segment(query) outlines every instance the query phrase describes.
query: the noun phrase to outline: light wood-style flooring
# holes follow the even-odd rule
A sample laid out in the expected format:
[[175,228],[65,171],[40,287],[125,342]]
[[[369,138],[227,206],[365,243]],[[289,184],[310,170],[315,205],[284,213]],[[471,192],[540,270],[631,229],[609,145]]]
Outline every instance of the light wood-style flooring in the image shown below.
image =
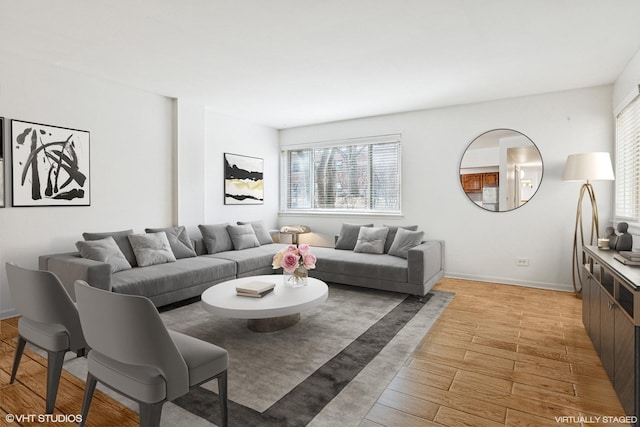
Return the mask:
[[[363,420],[361,427],[446,425],[451,426],[538,426],[581,425],[580,420],[593,421],[595,416],[623,416],[623,411],[610,383],[581,322],[581,301],[572,294],[521,287],[444,278],[435,289],[455,292],[456,296],[430,331]],[[46,361],[33,352],[26,350],[15,384],[9,385],[9,379],[14,351],[17,322],[16,318],[0,321],[0,426],[43,425],[37,422],[8,423],[6,414],[42,414],[44,407],[46,380]],[[138,426],[138,415],[96,390],[88,422],[88,426]],[[64,371],[54,414],[79,414],[85,382]],[[56,423],[51,425],[59,426],[75,424]]]
[[[550,426],[579,425],[590,426],[605,425],[595,422],[597,416],[624,417],[624,412],[582,323],[580,299],[569,293],[445,278],[434,289],[455,292],[455,297],[412,355],[381,396],[362,423],[361,427],[396,426]],[[621,425],[609,422],[606,425]]]

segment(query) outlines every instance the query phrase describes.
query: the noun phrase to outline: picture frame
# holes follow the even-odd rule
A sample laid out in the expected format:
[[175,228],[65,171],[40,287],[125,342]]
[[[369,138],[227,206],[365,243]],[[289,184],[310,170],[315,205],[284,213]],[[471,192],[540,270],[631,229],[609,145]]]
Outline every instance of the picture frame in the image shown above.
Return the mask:
[[260,158],[228,153],[224,153],[224,205],[239,205],[264,204],[264,159]]
[[90,206],[90,135],[88,131],[11,119],[11,158],[12,180],[12,207],[57,206]]
[[6,204],[5,200],[6,196],[5,167],[5,144],[4,137],[5,133],[4,128],[4,118],[0,116],[0,208],[5,208]]

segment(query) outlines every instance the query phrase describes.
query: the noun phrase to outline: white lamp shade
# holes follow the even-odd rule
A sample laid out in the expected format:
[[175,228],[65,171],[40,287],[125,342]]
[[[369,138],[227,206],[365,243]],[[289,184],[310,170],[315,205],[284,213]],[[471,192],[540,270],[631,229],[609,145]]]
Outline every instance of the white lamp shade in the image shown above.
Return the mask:
[[614,174],[610,156],[608,152],[595,152],[591,153],[582,153],[569,155],[566,162],[563,177],[563,181],[584,181],[607,180],[614,180]]

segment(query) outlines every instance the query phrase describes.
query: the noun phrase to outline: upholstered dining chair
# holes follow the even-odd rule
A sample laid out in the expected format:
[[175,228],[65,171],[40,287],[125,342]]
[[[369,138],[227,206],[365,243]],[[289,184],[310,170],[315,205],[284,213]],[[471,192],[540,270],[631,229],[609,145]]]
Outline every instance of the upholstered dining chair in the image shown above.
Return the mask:
[[6,263],[6,270],[10,292],[16,309],[21,316],[18,322],[18,338],[10,380],[10,384],[14,383],[20,362],[27,342],[47,351],[48,357],[46,399],[45,411],[48,414],[53,413],[65,355],[67,351],[74,351],[80,356],[84,355],[87,345],[81,327],[77,309],[68,293],[55,274],[47,271],[33,270],[20,267],[13,263]]
[[82,427],[86,421],[93,394],[98,381],[140,404],[140,426],[159,426],[163,404],[187,393],[192,388],[217,377],[221,415],[221,426],[227,426],[227,373],[228,355],[226,350],[201,340],[167,329],[163,323],[156,308],[150,300],[141,296],[113,293],[89,286],[85,281],[77,280],[74,285],[81,325],[91,349],[88,354],[88,372],[84,399],[82,407]]

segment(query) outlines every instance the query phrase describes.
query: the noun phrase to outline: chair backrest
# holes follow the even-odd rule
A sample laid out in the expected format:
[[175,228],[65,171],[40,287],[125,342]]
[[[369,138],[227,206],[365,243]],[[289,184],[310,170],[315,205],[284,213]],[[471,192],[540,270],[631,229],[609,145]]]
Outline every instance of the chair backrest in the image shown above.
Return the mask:
[[171,400],[188,392],[189,388],[189,375],[187,366],[161,319],[157,310],[150,300],[141,296],[119,294],[92,287],[79,279],[74,285],[80,319],[85,336],[92,351],[96,351],[116,361],[131,365],[156,367],[165,377],[167,400]]
[[70,349],[74,351],[84,348],[86,344],[76,307],[68,293],[55,274],[47,271],[26,269],[9,262],[6,266],[8,282],[12,298],[17,311],[24,317],[33,321],[48,324],[60,324],[66,329],[69,336]]

